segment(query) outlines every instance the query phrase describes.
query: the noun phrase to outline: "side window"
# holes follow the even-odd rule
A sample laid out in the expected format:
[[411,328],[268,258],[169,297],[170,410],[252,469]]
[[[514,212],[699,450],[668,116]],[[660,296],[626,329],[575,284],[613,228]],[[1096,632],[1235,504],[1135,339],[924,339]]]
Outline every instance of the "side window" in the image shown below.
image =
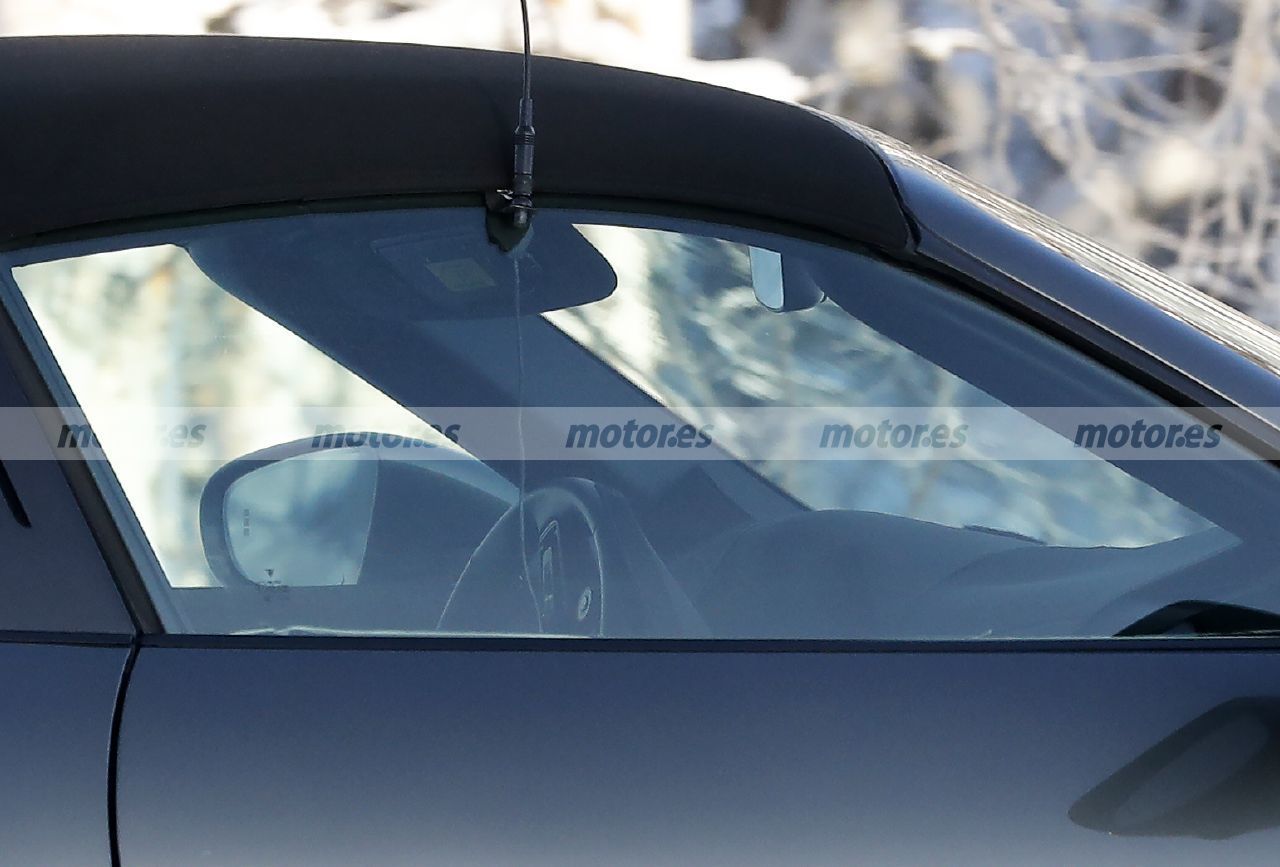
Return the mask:
[[68,412],[57,450],[63,459],[87,458],[134,547],[167,630],[174,632],[375,635],[467,634],[743,638],[967,638],[1110,635],[1165,604],[1270,589],[1272,471],[1208,426],[1039,333],[933,280],[863,254],[727,226],[603,212],[541,211],[529,246],[515,259],[488,244],[480,211],[462,208],[306,215],[193,227],[20,251],[2,264],[8,303]]

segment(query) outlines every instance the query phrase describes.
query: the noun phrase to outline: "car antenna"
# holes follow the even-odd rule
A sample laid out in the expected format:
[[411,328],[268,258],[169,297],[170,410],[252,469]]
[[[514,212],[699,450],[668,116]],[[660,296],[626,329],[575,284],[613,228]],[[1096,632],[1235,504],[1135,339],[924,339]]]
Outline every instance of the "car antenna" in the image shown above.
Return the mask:
[[487,227],[490,239],[505,252],[510,252],[520,245],[531,225],[534,212],[532,199],[535,138],[531,84],[531,45],[528,0],[521,0],[524,50],[522,95],[519,101],[518,123],[514,131],[514,160],[511,188],[486,194],[486,204],[488,211]]

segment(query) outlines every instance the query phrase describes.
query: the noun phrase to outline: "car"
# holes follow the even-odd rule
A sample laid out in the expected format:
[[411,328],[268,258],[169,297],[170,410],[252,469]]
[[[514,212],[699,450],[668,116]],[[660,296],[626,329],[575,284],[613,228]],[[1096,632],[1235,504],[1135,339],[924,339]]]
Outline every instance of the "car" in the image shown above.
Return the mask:
[[520,55],[418,46],[205,36],[0,39],[2,359],[0,687],[6,706],[0,740],[0,850],[5,864],[1065,863],[1271,863],[1280,837],[1280,477],[1280,337],[1246,316],[987,190],[881,134],[815,111],[696,83],[557,59],[534,58],[530,118]]

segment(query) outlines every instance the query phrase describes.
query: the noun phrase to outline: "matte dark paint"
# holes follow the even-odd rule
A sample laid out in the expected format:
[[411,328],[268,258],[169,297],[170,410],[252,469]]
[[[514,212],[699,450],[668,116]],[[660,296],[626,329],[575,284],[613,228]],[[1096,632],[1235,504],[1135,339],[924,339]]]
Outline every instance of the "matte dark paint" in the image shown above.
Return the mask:
[[125,713],[120,757],[119,826],[122,862],[136,867],[205,862],[224,865],[461,864],[1092,863],[1274,863],[1280,833],[1272,828],[1219,841],[1111,836],[1075,824],[1067,814],[1080,797],[1183,725],[1238,695],[1275,694],[1275,653],[1187,652],[796,653],[502,652],[179,649],[143,647]]
[[[511,184],[511,144],[521,83],[521,55],[435,47],[292,39],[127,36],[10,38],[0,41],[0,119],[23,134],[0,137],[0,164],[9,170],[0,207],[0,241],[106,222],[252,205],[422,193],[483,193]],[[533,68],[538,133],[536,194],[604,195],[726,209],[780,219],[897,250],[909,244],[909,231],[884,164],[867,145],[799,107],[707,85],[571,61],[536,57]],[[822,154],[819,160],[790,158],[794,152]]]
[[18,453],[49,455],[47,460],[15,460],[4,463],[12,497],[27,520],[23,524],[11,507],[0,509],[0,550],[3,554],[3,566],[0,570],[0,631],[132,635],[132,622],[61,468],[54,460],[36,411],[24,412],[29,400],[12,375],[10,366],[0,356],[0,407],[6,407],[4,431],[6,445]]
[[3,733],[0,737],[0,863],[7,865],[103,865],[111,862],[108,810],[108,760],[117,690],[129,651],[128,647],[61,646],[49,644],[0,643],[0,707],[3,713]]
[[4,564],[0,572],[0,630],[96,634],[131,635],[133,626],[102,558],[56,462],[50,461],[16,461],[5,464],[32,524],[24,528],[6,511],[0,514],[0,551],[4,551]]

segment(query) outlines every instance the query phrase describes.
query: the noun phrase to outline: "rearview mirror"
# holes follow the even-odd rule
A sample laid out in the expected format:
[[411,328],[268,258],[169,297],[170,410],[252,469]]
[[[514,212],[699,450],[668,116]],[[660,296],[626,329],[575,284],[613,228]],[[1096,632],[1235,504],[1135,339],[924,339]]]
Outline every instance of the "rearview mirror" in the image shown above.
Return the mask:
[[772,312],[786,312],[813,308],[825,298],[825,294],[801,262],[794,257],[763,248],[751,246],[749,251],[752,285],[757,301]]

